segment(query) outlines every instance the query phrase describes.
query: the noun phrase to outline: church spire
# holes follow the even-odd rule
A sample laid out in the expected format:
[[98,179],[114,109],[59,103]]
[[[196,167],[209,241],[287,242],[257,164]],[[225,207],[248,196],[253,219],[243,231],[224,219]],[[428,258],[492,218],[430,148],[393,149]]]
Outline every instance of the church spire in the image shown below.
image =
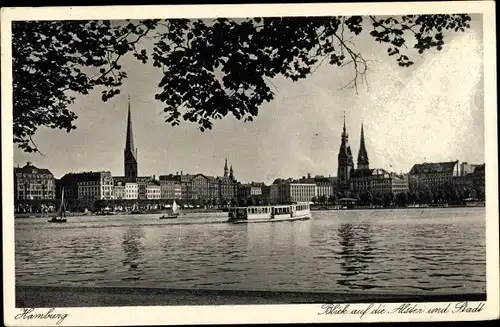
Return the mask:
[[133,135],[132,123],[131,112],[130,100],[130,96],[129,95],[128,102],[128,108],[127,125],[126,138],[125,151],[129,151],[133,153],[135,157],[135,149],[136,150],[134,146]]
[[342,137],[347,137],[348,135],[346,127],[345,110],[344,112],[343,119],[343,128]]
[[230,178],[234,178],[233,168],[231,164],[230,169],[230,175],[229,173]]
[[135,182],[137,178],[138,167],[137,158],[137,150],[134,146],[133,136],[132,121],[131,114],[130,97],[129,95],[128,102],[127,127],[126,136],[126,141],[124,153],[124,171],[126,180],[131,182]]
[[358,169],[369,169],[369,161],[367,152],[365,144],[363,123],[361,126],[360,146],[359,150],[357,163],[358,165]]
[[227,177],[228,175],[228,169],[227,160],[227,156],[225,159],[224,173],[224,177]]

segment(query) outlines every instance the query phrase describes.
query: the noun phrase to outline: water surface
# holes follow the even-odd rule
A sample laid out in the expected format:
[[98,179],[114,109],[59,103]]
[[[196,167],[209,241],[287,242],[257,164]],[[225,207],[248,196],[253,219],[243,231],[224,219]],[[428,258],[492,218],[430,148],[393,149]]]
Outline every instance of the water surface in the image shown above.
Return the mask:
[[245,289],[252,290],[341,291],[397,293],[456,293],[485,292],[485,208],[448,208],[440,209],[313,211],[313,219],[308,221],[244,224],[229,224],[225,222],[227,214],[220,213],[187,215],[175,220],[160,220],[158,215],[71,217],[66,224],[51,224],[44,218],[15,219],[16,281],[17,285],[94,286],[134,286],[169,288]]

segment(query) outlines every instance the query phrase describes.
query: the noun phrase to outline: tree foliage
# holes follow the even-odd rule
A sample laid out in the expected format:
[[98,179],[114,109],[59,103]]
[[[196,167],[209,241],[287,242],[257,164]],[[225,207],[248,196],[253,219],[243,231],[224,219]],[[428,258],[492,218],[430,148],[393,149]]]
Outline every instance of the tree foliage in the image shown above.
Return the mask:
[[[283,17],[235,19],[220,18],[213,20],[161,19],[121,22],[99,21],[15,21],[12,26],[14,119],[14,142],[27,152],[38,151],[32,137],[40,126],[70,131],[75,128],[76,115],[67,108],[74,100],[74,94],[87,94],[95,88],[101,88],[103,102],[120,93],[120,87],[128,72],[120,64],[122,58],[130,53],[143,63],[149,63],[162,70],[163,76],[158,84],[161,90],[154,97],[164,105],[165,121],[173,126],[185,121],[196,123],[202,131],[212,128],[214,121],[231,114],[239,120],[252,121],[258,114],[261,105],[274,99],[272,79],[281,76],[296,81],[308,77],[322,64],[338,66],[352,65],[354,78],[347,86],[356,88],[367,70],[367,61],[355,49],[354,42],[362,32],[367,30],[372,41],[387,45],[387,53],[402,68],[414,64],[410,57],[410,49],[414,48],[420,53],[430,49],[442,50],[446,30],[458,32],[469,28],[470,15],[409,15],[399,17],[358,16],[342,17]],[[152,46],[145,46],[145,40],[152,42]]]

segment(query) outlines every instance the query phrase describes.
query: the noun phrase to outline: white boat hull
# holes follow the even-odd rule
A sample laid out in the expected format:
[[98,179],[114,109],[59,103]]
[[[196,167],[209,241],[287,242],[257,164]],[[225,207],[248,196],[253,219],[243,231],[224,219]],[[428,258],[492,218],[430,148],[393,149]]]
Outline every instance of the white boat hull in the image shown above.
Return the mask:
[[305,215],[296,217],[284,216],[278,216],[274,218],[260,218],[250,219],[246,220],[244,219],[238,220],[240,219],[230,221],[230,223],[253,223],[274,222],[292,221],[303,220],[307,220],[311,219],[311,215],[309,214],[310,215]]
[[308,205],[300,204],[294,204],[292,205],[269,206],[236,208],[231,212],[229,214],[229,218],[228,222],[233,223],[248,223],[273,222],[303,220],[311,219],[310,209]]

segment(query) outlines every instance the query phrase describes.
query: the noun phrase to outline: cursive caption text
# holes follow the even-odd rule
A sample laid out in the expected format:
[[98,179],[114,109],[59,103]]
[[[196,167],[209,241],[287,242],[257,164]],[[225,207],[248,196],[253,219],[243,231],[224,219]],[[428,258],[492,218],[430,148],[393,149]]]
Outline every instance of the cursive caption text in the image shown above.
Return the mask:
[[55,308],[48,309],[22,308],[20,313],[13,317],[17,320],[21,319],[26,320],[34,319],[51,320],[55,320],[56,324],[63,323],[64,319],[68,317],[68,313],[58,313]]
[[372,303],[364,305],[336,304],[323,304],[318,315],[354,315],[361,318],[367,315],[394,314],[443,314],[474,313],[478,313],[482,311],[484,307],[484,302],[481,302],[472,304],[468,302],[460,302],[456,303],[437,304],[427,303],[416,304],[405,303],[394,306],[387,304],[376,304]]

